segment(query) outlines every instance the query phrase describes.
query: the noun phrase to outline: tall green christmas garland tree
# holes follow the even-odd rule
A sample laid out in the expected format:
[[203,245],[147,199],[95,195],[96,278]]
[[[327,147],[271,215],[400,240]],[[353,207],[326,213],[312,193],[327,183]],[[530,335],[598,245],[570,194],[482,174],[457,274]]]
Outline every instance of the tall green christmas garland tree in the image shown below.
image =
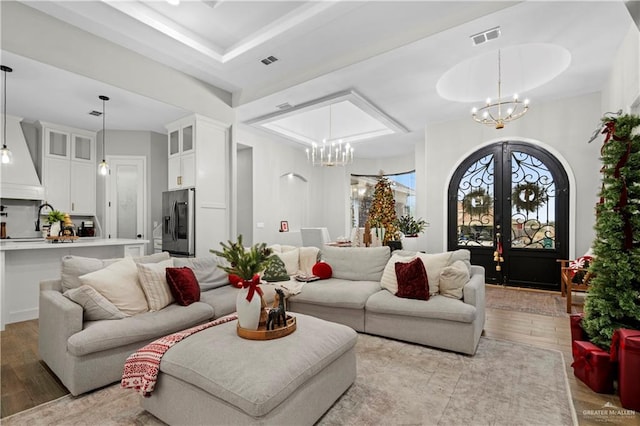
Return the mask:
[[632,115],[624,115],[619,117],[604,119],[604,127],[605,141],[601,151],[603,165],[602,170],[603,176],[599,202],[596,209],[596,237],[593,247],[595,257],[592,262],[590,270],[594,275],[585,305],[585,317],[582,324],[593,343],[605,349],[609,349],[614,331],[620,328],[640,329],[640,129],[640,117]]
[[382,244],[386,244],[390,241],[399,239],[399,231],[397,227],[397,217],[395,209],[395,201],[390,181],[386,177],[381,175],[374,189],[373,200],[369,212],[367,222],[371,228],[385,228]]

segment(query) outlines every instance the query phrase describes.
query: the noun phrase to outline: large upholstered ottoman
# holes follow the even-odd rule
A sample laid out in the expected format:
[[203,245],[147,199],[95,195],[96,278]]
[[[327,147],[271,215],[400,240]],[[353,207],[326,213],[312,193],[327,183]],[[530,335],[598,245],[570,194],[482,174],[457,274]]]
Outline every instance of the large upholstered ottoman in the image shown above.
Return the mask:
[[300,314],[293,313],[297,320],[297,330],[288,336],[272,340],[261,341],[247,340],[237,336],[235,321],[212,327],[188,337],[168,350],[162,360],[157,384],[151,396],[143,399],[142,406],[158,418],[170,424],[222,424],[278,424],[311,425],[319,419],[354,381],[356,376],[355,344],[358,334],[349,327]]

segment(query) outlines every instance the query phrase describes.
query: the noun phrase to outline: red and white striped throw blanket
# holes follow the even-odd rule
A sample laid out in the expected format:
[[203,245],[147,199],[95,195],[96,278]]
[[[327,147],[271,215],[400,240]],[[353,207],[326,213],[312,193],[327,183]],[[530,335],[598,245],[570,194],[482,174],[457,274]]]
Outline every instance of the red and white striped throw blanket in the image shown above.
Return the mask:
[[121,385],[122,388],[131,388],[142,394],[143,396],[148,397],[154,389],[159,372],[161,359],[167,350],[180,341],[189,336],[198,332],[214,326],[226,323],[237,319],[237,314],[233,314],[219,318],[213,321],[162,337],[145,346],[129,356],[125,362]]

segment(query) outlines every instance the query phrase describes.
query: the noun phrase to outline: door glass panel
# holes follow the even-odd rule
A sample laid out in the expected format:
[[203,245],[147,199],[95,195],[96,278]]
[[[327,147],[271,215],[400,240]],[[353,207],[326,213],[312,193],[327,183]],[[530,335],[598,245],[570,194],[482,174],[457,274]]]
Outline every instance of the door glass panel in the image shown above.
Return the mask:
[[49,154],[52,155],[67,157],[67,134],[55,132],[50,130],[49,135]]
[[75,136],[75,154],[74,156],[76,159],[91,160],[91,139],[85,137]]
[[171,132],[169,136],[169,154],[172,155],[177,154],[179,151],[179,134],[178,130]]
[[116,173],[117,219],[117,234],[118,238],[128,238],[135,239],[137,234],[137,226],[138,210],[141,206],[138,206],[138,168],[134,165],[119,165]]
[[463,175],[458,186],[457,195],[457,246],[480,246],[493,247],[494,241],[494,154],[489,154],[472,164]]
[[193,127],[191,126],[187,126],[183,128],[183,149],[182,147],[183,152],[189,151],[192,150],[193,146]]
[[556,187],[551,173],[546,165],[539,159],[527,153],[513,151],[511,157],[511,247],[517,249],[554,249],[556,241],[555,225],[556,221],[555,201],[556,195]]

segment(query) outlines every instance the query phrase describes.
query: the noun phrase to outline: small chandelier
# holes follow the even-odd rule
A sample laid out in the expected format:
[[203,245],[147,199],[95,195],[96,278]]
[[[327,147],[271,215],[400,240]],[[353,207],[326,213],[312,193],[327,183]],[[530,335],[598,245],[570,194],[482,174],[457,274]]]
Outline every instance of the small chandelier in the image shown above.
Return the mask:
[[7,73],[11,72],[14,70],[6,65],[1,65],[0,69],[4,74],[4,84],[3,91],[4,95],[3,118],[3,136],[2,147],[0,150],[0,160],[2,164],[8,164],[12,163],[12,153],[7,146],[7,126],[6,122],[7,118],[7,93],[6,89]]
[[502,100],[501,85],[501,57],[500,50],[498,50],[498,98],[494,103],[488,98],[484,107],[472,109],[472,118],[479,123],[493,126],[497,129],[502,129],[506,123],[517,119],[521,117],[528,111],[529,105],[528,98],[523,101],[519,100],[516,93],[511,100]]
[[354,150],[349,143],[344,144],[342,139],[336,140],[332,139],[332,106],[330,103],[329,108],[329,139],[323,139],[321,146],[313,142],[311,150],[308,147],[306,150],[307,160],[314,166],[328,167],[339,166],[344,166],[353,162],[353,158]]
[[105,109],[105,102],[111,98],[100,94],[99,98],[103,103],[103,109],[102,113],[103,121],[102,144],[102,160],[98,167],[98,171],[100,175],[105,176],[109,173],[109,167],[105,159],[106,154],[105,149],[105,136],[106,132],[105,123],[105,118],[106,114]]

